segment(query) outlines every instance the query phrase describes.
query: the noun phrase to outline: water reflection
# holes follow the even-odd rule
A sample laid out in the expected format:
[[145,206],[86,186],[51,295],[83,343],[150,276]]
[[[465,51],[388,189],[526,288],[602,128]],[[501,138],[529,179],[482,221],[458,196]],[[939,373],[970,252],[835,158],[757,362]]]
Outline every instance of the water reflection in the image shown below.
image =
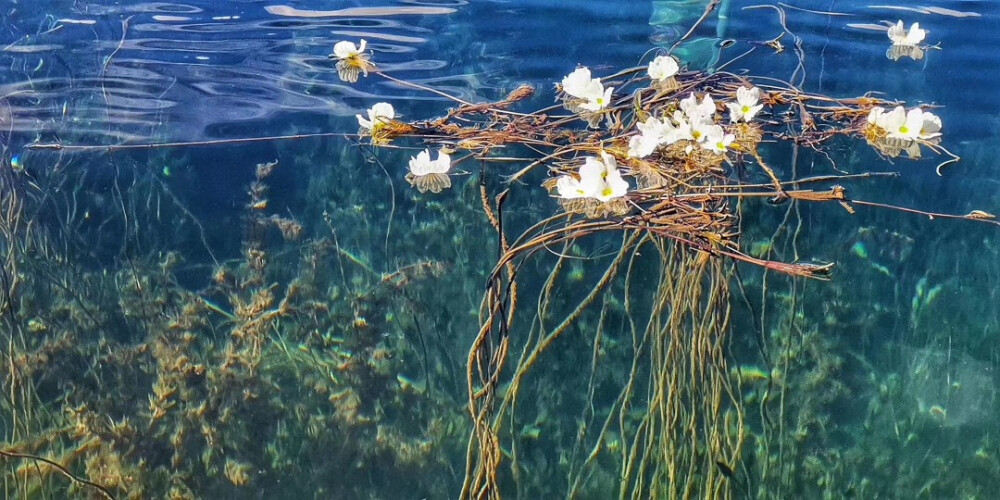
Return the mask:
[[[306,10],[283,5],[258,6],[229,3],[223,6],[204,1],[179,4],[154,2],[112,6],[89,3],[50,6],[53,12],[40,23],[18,11],[9,17],[0,64],[10,69],[0,79],[0,97],[10,112],[9,131],[25,133],[20,142],[73,142],[82,135],[97,143],[200,140],[218,138],[217,131],[234,122],[263,123],[294,113],[351,116],[357,111],[348,101],[355,98],[404,96],[408,93],[389,86],[358,85],[353,88],[341,85],[327,56],[335,42],[346,38],[367,38],[388,72],[406,72],[413,77],[445,67],[444,61],[416,57],[417,47],[427,43],[442,26],[431,18],[455,13],[464,2],[407,2],[411,5],[320,10]],[[470,96],[475,90],[463,87],[459,93]]]

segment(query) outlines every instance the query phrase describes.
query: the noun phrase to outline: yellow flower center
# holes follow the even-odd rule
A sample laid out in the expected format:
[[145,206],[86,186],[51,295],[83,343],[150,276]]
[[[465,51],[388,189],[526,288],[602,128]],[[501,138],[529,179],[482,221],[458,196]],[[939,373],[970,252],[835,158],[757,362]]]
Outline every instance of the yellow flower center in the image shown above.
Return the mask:
[[751,107],[746,105],[745,104],[742,108],[742,113],[746,114],[747,112],[748,114],[751,109]]
[[904,125],[899,128],[899,132],[903,134],[907,134],[909,131],[908,127],[907,127]]

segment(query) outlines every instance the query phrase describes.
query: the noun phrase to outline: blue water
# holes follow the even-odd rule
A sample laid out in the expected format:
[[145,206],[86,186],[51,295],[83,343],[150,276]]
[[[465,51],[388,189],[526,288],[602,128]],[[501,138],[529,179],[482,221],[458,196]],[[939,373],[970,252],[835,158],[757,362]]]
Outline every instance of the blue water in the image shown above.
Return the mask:
[[[704,2],[507,0],[291,1],[90,2],[62,0],[0,1],[0,164],[6,204],[24,192],[46,193],[22,226],[6,220],[4,228],[49,228],[1,249],[17,248],[50,264],[25,265],[25,279],[48,283],[5,313],[5,326],[23,331],[30,320],[51,325],[36,338],[21,341],[11,328],[4,345],[23,342],[28,352],[61,335],[91,349],[60,359],[59,369],[81,374],[99,373],[106,339],[124,346],[153,345],[152,316],[174,314],[171,303],[190,293],[216,304],[227,294],[212,282],[213,271],[244,258],[248,193],[258,163],[278,159],[277,171],[267,179],[270,214],[297,219],[307,238],[329,238],[332,215],[339,246],[351,252],[323,256],[336,283],[319,292],[339,321],[362,319],[397,348],[429,342],[442,367],[437,389],[451,405],[453,418],[413,423],[428,403],[406,391],[376,404],[402,434],[423,434],[428,449],[448,435],[448,450],[432,453],[411,443],[416,464],[385,458],[394,434],[365,424],[321,446],[352,452],[288,451],[289,463],[258,472],[242,490],[190,479],[193,498],[455,497],[464,472],[465,362],[485,273],[492,268],[496,247],[487,224],[475,215],[479,202],[475,176],[455,177],[456,188],[432,199],[407,189],[405,163],[411,151],[360,145],[354,116],[379,101],[391,102],[405,121],[443,115],[453,102],[372,75],[353,85],[340,80],[329,56],[336,41],[367,39],[380,71],[473,102],[499,99],[524,82],[539,89],[523,110],[552,105],[554,84],[580,64],[602,76],[649,61],[652,49],[670,47],[703,12]],[[902,498],[988,497],[1000,480],[996,390],[1000,323],[1000,231],[994,226],[863,207],[853,216],[831,203],[794,211],[795,242],[776,245],[776,258],[837,263],[832,283],[796,282],[746,271],[750,300],[734,295],[733,364],[761,365],[756,339],[794,330],[802,354],[787,377],[789,395],[829,392],[781,430],[793,434],[808,412],[821,415],[789,449],[789,463],[776,481],[749,473],[743,479],[760,499],[855,492]],[[846,98],[870,93],[912,104],[934,104],[944,124],[942,145],[963,159],[934,172],[945,157],[886,161],[860,140],[831,142],[829,156],[804,153],[794,165],[798,177],[846,172],[900,172],[900,177],[849,186],[857,198],[942,213],[1000,212],[1000,168],[995,137],[1000,136],[1000,3],[981,0],[904,2],[806,1],[787,7],[780,54],[762,43],[782,35],[778,12],[753,1],[729,0],[722,4],[677,51],[695,70],[719,69],[793,82],[806,92]],[[44,416],[26,427],[3,405],[4,446],[23,446],[52,428],[73,425],[67,409],[77,405],[58,376],[37,376],[36,401]],[[446,262],[452,273],[440,284],[360,307],[384,274],[424,258]],[[888,38],[877,26],[899,20],[929,29],[923,60],[887,60]],[[24,462],[11,459],[2,464],[4,493],[13,497],[60,498],[67,490],[62,476],[47,476],[38,483],[17,479]],[[61,460],[75,473],[102,482],[98,467],[63,455],[79,443],[65,433],[23,451]],[[745,244],[768,239],[787,212],[758,206],[744,222]],[[113,295],[135,283],[139,295],[167,289],[154,314],[133,312]],[[305,245],[276,252],[277,279],[316,273],[294,265],[309,252]],[[123,458],[170,463],[166,434],[149,423],[151,449]],[[123,307],[122,314],[88,320],[61,295],[80,275],[79,308]],[[215,338],[203,341],[207,353],[220,352],[230,324],[201,305]],[[551,214],[555,204],[534,198],[510,209],[516,222]],[[252,408],[235,419],[271,430],[288,416]],[[554,495],[565,495],[565,472],[555,465],[535,471],[540,485],[552,478]],[[218,478],[226,459],[191,456],[184,463],[208,463],[194,474]],[[313,412],[315,402],[286,386],[274,399]],[[162,262],[174,251],[184,263],[162,276],[139,269]],[[306,349],[335,328],[317,320],[314,335],[288,342]],[[118,373],[97,375],[151,385],[153,372]],[[115,421],[125,415],[109,401],[95,399],[90,406]],[[255,464],[253,430],[236,460]],[[138,496],[166,494],[171,479],[164,476]],[[176,146],[109,151],[102,146],[169,144]],[[572,430],[575,415],[563,415],[546,424]],[[275,386],[304,377],[297,369],[275,376]],[[887,459],[859,460],[871,448],[891,450]],[[906,478],[893,487],[863,485],[897,475]],[[789,152],[772,165],[787,174],[794,164]],[[145,388],[124,407],[148,407]],[[785,292],[801,294],[795,306],[780,298]],[[327,134],[279,141],[273,136]],[[441,296],[418,307],[420,294]],[[340,473],[351,480],[351,488],[336,483]],[[810,386],[807,374],[827,377]],[[19,386],[7,377],[3,392]],[[262,139],[228,145],[221,140]],[[279,328],[267,337],[278,346]]]

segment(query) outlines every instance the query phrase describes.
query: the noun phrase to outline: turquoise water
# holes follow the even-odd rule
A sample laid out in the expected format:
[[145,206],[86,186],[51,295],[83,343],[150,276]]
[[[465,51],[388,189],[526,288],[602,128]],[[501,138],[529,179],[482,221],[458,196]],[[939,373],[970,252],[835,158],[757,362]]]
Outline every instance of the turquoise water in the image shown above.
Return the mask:
[[[461,495],[470,428],[465,368],[478,327],[484,284],[497,261],[498,241],[481,208],[479,166],[465,161],[441,194],[419,193],[405,181],[407,160],[424,146],[412,137],[378,149],[359,139],[356,115],[379,101],[391,102],[403,121],[443,116],[455,102],[372,74],[354,84],[341,81],[329,56],[336,41],[367,39],[379,71],[472,102],[497,101],[524,82],[538,89],[517,111],[546,108],[555,101],[554,84],[580,64],[603,76],[650,61],[651,49],[671,47],[703,13],[705,2],[410,1],[358,2],[10,2],[0,4],[0,172],[3,212],[3,399],[0,405],[3,494],[12,498],[85,498],[103,491],[120,498],[445,498]],[[769,498],[989,498],[1000,481],[997,392],[999,243],[996,225],[856,205],[854,215],[835,204],[748,202],[742,208],[740,245],[750,254],[780,261],[835,263],[831,282],[793,279],[741,263],[733,273],[724,360],[728,368],[765,373],[735,388],[746,421],[740,462],[712,458],[690,478],[724,471],[719,496]],[[849,183],[852,198],[946,214],[1000,211],[994,138],[1000,133],[997,89],[1000,6],[986,1],[937,2],[924,6],[828,2],[800,2],[779,10],[740,0],[723,1],[675,52],[692,70],[725,71],[790,82],[809,93],[845,98],[865,95],[934,106],[944,124],[942,145],[963,159],[934,170],[948,156],[882,159],[862,139],[831,140],[820,154],[781,145],[761,146],[782,179],[860,172],[900,172],[898,176]],[[619,494],[616,453],[629,443],[603,434],[603,449],[581,437],[580,422],[609,414],[629,367],[622,301],[646,307],[653,299],[622,284],[538,361],[501,433],[500,492],[509,497],[606,497]],[[551,303],[552,317],[532,315],[553,260],[540,257],[519,270],[521,309],[513,331],[531,332],[535,321],[559,323],[603,271],[621,239],[595,238],[576,245],[566,287]],[[504,216],[509,237],[560,209],[553,199],[520,187],[543,179],[514,183]],[[928,29],[924,58],[888,60],[885,24],[901,19]],[[504,185],[498,174],[481,180],[494,196]],[[604,328],[610,343],[596,345],[586,333]],[[593,447],[601,450],[588,469],[580,465]],[[655,289],[657,280],[643,275],[636,286]],[[277,160],[272,174],[257,166]],[[779,36],[783,51],[765,44]],[[535,154],[511,147],[511,157]],[[768,182],[758,171],[747,182]]]

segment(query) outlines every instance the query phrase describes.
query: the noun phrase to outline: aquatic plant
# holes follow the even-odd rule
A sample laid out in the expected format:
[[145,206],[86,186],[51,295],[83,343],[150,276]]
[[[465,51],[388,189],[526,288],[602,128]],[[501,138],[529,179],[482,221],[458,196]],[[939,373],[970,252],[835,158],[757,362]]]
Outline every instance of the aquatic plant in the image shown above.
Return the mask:
[[[990,213],[935,214],[850,197],[844,183],[884,175],[867,171],[798,179],[793,170],[774,170],[765,159],[771,141],[824,153],[825,143],[843,138],[865,139],[884,155],[919,157],[921,146],[951,157],[937,167],[959,160],[941,145],[941,120],[920,108],[883,112],[893,102],[873,97],[837,98],[809,93],[790,83],[721,71],[676,73],[662,53],[651,63],[597,79],[585,66],[574,69],[557,85],[564,116],[554,106],[531,112],[511,111],[520,90],[497,102],[474,104],[424,86],[376,73],[394,82],[451,99],[456,105],[442,117],[413,121],[384,135],[385,143],[400,144],[415,139],[456,150],[457,162],[478,162],[483,211],[498,234],[498,256],[479,310],[481,326],[469,352],[467,381],[473,429],[462,497],[494,498],[508,486],[521,497],[539,493],[530,471],[558,467],[567,479],[561,486],[572,497],[589,488],[601,488],[599,478],[611,467],[618,497],[730,496],[749,479],[741,472],[747,436],[744,400],[729,375],[724,353],[731,312],[729,285],[737,262],[797,277],[829,280],[832,264],[774,261],[747,253],[739,239],[739,219],[747,201],[835,203],[852,214],[859,205],[996,223]],[[556,434],[546,440],[538,422],[515,430],[524,413],[519,404],[529,375],[569,331],[580,331],[594,352],[582,398],[584,416],[573,438]],[[512,235],[505,209],[508,199],[539,183],[563,208],[526,224],[521,235]],[[608,342],[626,345],[619,353],[631,367],[600,406],[594,398],[608,375],[601,354]],[[591,278],[580,288],[578,274],[564,272],[575,248],[588,246],[588,239],[612,244],[616,248],[603,258],[588,259]],[[564,463],[526,465],[521,449],[527,439],[574,450]],[[522,284],[525,267],[533,262],[549,271],[542,283]],[[522,303],[538,305],[528,321],[516,316]],[[754,184],[738,174],[747,170],[766,181]],[[642,293],[636,288],[639,275],[652,276]],[[720,121],[718,101],[729,111],[729,124]],[[559,300],[569,287],[577,302]],[[916,29],[902,41],[919,42]],[[509,474],[500,464],[511,461]]]
[[[281,151],[282,162],[232,164],[247,192],[235,214],[213,214],[211,225],[174,186],[185,160],[173,158],[170,171],[132,150],[182,145],[127,145],[105,148],[34,144],[38,172],[0,164],[0,270],[3,355],[4,495],[63,497],[68,494],[175,498],[264,496],[379,497],[689,497],[882,496],[901,491],[983,493],[991,477],[947,478],[948,460],[985,469],[996,463],[997,445],[985,434],[972,454],[947,440],[959,423],[981,417],[991,381],[959,369],[942,377],[944,350],[926,348],[901,361],[904,376],[874,371],[854,349],[856,325],[891,320],[872,292],[834,281],[823,297],[804,279],[831,280],[832,266],[802,256],[829,257],[838,246],[855,259],[856,284],[894,275],[912,253],[913,237],[874,229],[867,206],[995,224],[990,213],[938,214],[856,198],[862,179],[881,181],[896,174],[850,170],[859,163],[837,146],[865,140],[884,156],[918,158],[921,148],[957,160],[942,144],[942,123],[929,110],[874,97],[838,98],[806,92],[800,85],[731,72],[683,71],[670,53],[604,77],[568,65],[554,104],[536,109],[535,88],[523,85],[493,102],[472,102],[378,71],[366,41],[333,46],[339,77],[350,82],[371,74],[454,102],[438,116],[403,122],[389,103],[375,103],[356,117],[360,128],[355,150],[308,142]],[[913,327],[931,344],[944,329],[933,309],[946,281],[929,279],[903,285]],[[855,215],[851,242],[800,215],[829,206]],[[269,186],[286,169],[306,185],[306,207],[285,207]],[[94,180],[96,169],[67,169],[75,151],[107,150],[112,175]],[[806,177],[796,167],[800,152],[830,161],[834,174]],[[392,179],[406,167],[410,189],[398,196]],[[861,422],[852,433],[837,428],[837,417]],[[298,166],[335,164],[303,177]],[[736,346],[760,357],[741,365]],[[761,290],[760,310],[746,289]],[[780,36],[763,45],[783,52]],[[946,450],[929,461],[931,444]]]
[[[445,467],[442,451],[461,441],[452,399],[435,387],[437,350],[413,351],[396,328],[412,328],[420,314],[409,297],[448,270],[434,261],[413,262],[383,276],[368,269],[336,267],[350,253],[327,235],[302,243],[303,229],[297,220],[274,213],[268,182],[278,163],[269,161],[254,167],[241,227],[241,258],[215,264],[208,287],[193,291],[179,285],[178,274],[189,272],[180,254],[173,252],[133,259],[131,267],[112,273],[70,267],[72,253],[63,253],[41,239],[45,254],[14,252],[45,234],[48,226],[31,233],[13,227],[10,257],[37,276],[8,292],[12,303],[3,320],[16,332],[23,313],[32,319],[20,343],[14,336],[4,350],[4,387],[14,391],[3,403],[3,416],[16,424],[6,430],[2,459],[10,473],[4,494],[12,496],[90,494],[116,498],[239,496],[248,491],[356,496],[369,489],[363,478],[384,467],[410,471],[413,480],[384,485],[387,496],[416,491],[442,497],[457,480],[428,472]],[[38,197],[31,187],[20,186],[24,202],[12,216],[35,217],[68,201],[58,196]],[[140,213],[101,212],[100,206],[80,198],[94,216],[140,220],[164,231],[179,225],[148,221]],[[86,184],[74,176],[49,174],[35,178],[40,191],[49,181]],[[136,166],[128,174],[148,181],[149,170]],[[285,484],[280,477],[310,477],[300,485]],[[165,185],[152,183],[150,196],[165,195]],[[401,407],[424,408],[419,412],[399,411]],[[64,235],[80,234],[78,229],[65,228]],[[167,205],[162,215],[175,215]]]

